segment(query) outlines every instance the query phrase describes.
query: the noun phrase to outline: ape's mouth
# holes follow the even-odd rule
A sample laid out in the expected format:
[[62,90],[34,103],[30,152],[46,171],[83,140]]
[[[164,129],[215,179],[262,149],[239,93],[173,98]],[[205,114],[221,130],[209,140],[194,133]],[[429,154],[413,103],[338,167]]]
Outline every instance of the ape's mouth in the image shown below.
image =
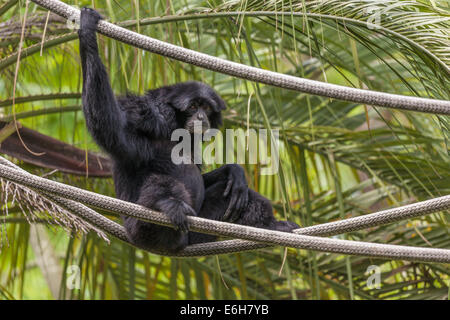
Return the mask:
[[210,127],[210,125],[208,121],[202,121],[196,120],[194,121],[188,121],[185,126],[185,129],[189,131],[190,133],[199,134],[203,133],[209,129]]

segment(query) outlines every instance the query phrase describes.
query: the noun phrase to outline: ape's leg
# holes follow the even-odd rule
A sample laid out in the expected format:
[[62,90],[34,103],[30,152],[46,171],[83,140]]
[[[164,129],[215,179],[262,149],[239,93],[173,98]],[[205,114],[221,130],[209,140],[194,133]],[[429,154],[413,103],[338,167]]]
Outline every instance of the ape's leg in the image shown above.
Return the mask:
[[248,201],[248,187],[243,168],[236,164],[227,164],[217,169],[202,175],[205,189],[207,189],[218,181],[226,181],[227,183],[226,188],[223,189],[223,194],[225,197],[229,197],[228,205],[224,215],[223,216],[223,220],[231,222],[235,222],[240,216],[244,208],[246,208]]
[[[272,207],[269,200],[251,189],[248,189],[248,202],[246,207],[242,212],[239,218],[234,223],[279,231],[290,232],[294,229],[299,228],[297,224],[287,221],[277,221],[274,216]],[[224,191],[227,185],[227,180],[220,180],[215,183],[210,185],[205,191],[205,198],[202,207],[198,216],[204,218],[221,221],[228,207],[230,199],[223,196]],[[189,244],[201,243],[206,242],[215,241],[217,237],[212,235],[208,235],[194,232],[189,232]]]
[[130,217],[124,217],[124,224],[130,241],[137,246],[148,250],[153,249],[166,250],[170,252],[176,252],[186,247],[188,243],[187,220],[186,216],[196,214],[191,205],[191,198],[182,184],[169,176],[157,175],[151,175],[140,191],[140,196],[137,203],[154,210],[165,213],[169,216],[172,222],[179,229],[175,229],[150,223]]

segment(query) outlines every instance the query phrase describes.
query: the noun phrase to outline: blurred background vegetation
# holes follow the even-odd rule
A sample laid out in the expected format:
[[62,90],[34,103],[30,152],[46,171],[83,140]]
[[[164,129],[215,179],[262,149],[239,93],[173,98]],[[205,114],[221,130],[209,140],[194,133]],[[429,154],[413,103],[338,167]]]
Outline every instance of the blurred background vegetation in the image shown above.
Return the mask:
[[[143,93],[148,89],[187,80],[204,81],[216,89],[226,101],[224,128],[271,128],[280,130],[282,154],[279,174],[270,176],[261,175],[259,165],[244,165],[250,186],[272,200],[277,215],[307,226],[364,214],[450,193],[449,117],[391,110],[324,98],[252,83],[167,59],[100,36],[101,53],[115,91]],[[441,99],[450,99],[450,3],[438,0],[392,1],[222,0],[159,0],[155,1],[127,0],[83,1],[65,0],[70,5],[95,7],[110,21],[155,38],[222,58],[279,72],[326,82],[393,93]],[[1,213],[0,298],[5,299],[416,299],[449,299],[449,265],[382,260],[281,248],[203,258],[175,259],[150,254],[111,238],[110,245],[94,233],[77,235],[54,226],[47,216],[30,225],[18,201],[3,200]],[[0,120],[14,123],[14,116],[23,126],[77,148],[84,155],[101,152],[87,132],[80,107],[81,75],[77,35],[65,21],[30,2],[27,9],[25,0],[0,0]],[[450,248],[448,211],[411,220],[339,236],[346,239],[415,246]],[[19,152],[14,161],[32,173],[114,197],[112,178],[108,176],[85,175],[82,160],[78,172],[65,172],[64,165],[53,166],[51,158],[41,162],[33,147],[45,140],[41,135],[8,147]],[[367,268],[372,265],[382,268],[380,289],[367,287]],[[64,155],[57,143],[46,143],[46,154]],[[81,280],[79,290],[66,287],[78,274]],[[1,141],[11,139],[0,131]],[[11,102],[15,86],[15,105]]]

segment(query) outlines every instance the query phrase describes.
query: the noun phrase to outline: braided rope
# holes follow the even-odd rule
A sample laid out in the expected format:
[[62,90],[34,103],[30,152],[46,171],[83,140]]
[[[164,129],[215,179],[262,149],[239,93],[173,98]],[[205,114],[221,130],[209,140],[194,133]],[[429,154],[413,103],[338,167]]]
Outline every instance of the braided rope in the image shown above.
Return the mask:
[[[174,59],[214,71],[244,79],[311,94],[348,101],[397,109],[410,110],[438,114],[450,114],[450,101],[414,97],[391,94],[342,86],[286,75],[229,61],[187,49],[142,35],[102,20],[98,25],[97,32],[112,38],[142,49]],[[57,0],[31,0],[37,4],[65,18],[74,18],[80,15],[79,10]]]
[[[119,239],[127,241],[126,233],[124,228],[120,225],[111,220],[110,220],[91,209],[75,201],[63,198],[44,191],[39,191],[42,195],[64,209],[81,218],[88,222],[93,226],[103,231],[105,231]],[[27,174],[29,173],[18,166],[4,158],[0,156],[0,163],[11,168]],[[31,189],[36,192],[36,189],[30,188]]]
[[[450,209],[450,195],[413,204],[361,216],[323,224],[297,229],[293,231],[296,234],[316,236],[330,236],[360,230],[371,227],[379,226],[421,216],[444,210]],[[189,247],[179,254],[188,256],[197,254],[202,256],[255,250],[270,247],[258,242],[237,239],[235,240],[230,240],[206,243]]]
[[[450,262],[450,250],[444,249],[412,247],[361,242],[336,239],[330,239],[263,229],[194,217],[189,217],[190,230],[205,233],[231,237],[260,242],[267,245],[278,245],[290,247],[336,253],[393,259],[430,262]],[[104,229],[121,239],[127,242],[123,227],[109,220],[90,209],[77,202],[81,202],[95,207],[140,219],[145,221],[171,227],[170,220],[166,215],[135,204],[112,198],[36,176],[0,163],[0,177],[41,192],[55,200],[65,208],[70,211],[81,215],[94,225]],[[213,252],[211,244],[194,245],[181,252],[176,256],[198,256],[207,251],[211,254],[226,253],[227,250],[235,250],[237,245],[244,250],[250,246],[254,250],[254,243],[237,243],[222,241],[220,252]],[[154,251],[156,253],[168,255],[167,253]]]
[[330,236],[359,230],[366,228],[387,224],[420,216],[436,212],[450,209],[450,195],[440,197],[399,207],[381,211],[374,213],[333,222],[307,227],[301,229],[301,234],[308,235]]

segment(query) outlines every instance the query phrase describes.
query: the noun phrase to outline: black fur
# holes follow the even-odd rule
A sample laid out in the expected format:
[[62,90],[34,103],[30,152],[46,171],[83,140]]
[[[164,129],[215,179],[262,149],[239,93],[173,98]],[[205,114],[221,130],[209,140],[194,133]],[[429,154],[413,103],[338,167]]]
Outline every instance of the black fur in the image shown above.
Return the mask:
[[202,175],[199,167],[193,164],[174,164],[171,159],[171,149],[177,143],[170,140],[172,132],[178,128],[184,128],[195,117],[202,119],[206,125],[216,129],[222,124],[221,111],[225,109],[225,104],[213,89],[203,83],[195,82],[181,83],[149,91],[143,96],[129,95],[117,98],[113,94],[105,68],[99,57],[95,29],[101,17],[96,11],[83,7],[81,14],[79,36],[83,78],[82,103],[88,129],[97,143],[110,155],[113,161],[113,172],[116,194],[119,199],[130,201],[167,214],[177,229],[159,226],[124,216],[124,224],[131,242],[140,247],[147,249],[162,249],[174,252],[182,249],[188,244],[215,240],[216,237],[188,231],[187,215],[196,215],[209,219],[229,221],[252,226],[288,231],[298,227],[295,223],[275,220],[270,201],[253,191],[248,189],[243,170],[239,165],[226,165],[216,170]]

